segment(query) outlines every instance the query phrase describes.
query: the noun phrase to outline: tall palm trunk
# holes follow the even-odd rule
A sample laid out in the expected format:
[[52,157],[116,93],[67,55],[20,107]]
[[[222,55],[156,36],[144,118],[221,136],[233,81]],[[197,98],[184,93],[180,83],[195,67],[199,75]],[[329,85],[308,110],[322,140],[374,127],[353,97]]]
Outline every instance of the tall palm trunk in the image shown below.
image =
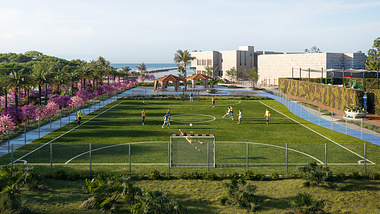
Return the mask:
[[40,84],[38,85],[39,91],[39,105],[40,107],[42,103],[41,100],[42,102],[41,97],[41,85]]
[[15,87],[15,105],[17,109],[18,107],[18,87]]
[[73,96],[74,84],[75,83],[71,82],[71,96]]
[[45,105],[47,102],[47,98],[48,94],[47,89],[48,89],[48,85],[46,83],[45,88]]
[[6,109],[8,104],[7,97],[7,91],[8,90],[4,89],[5,95],[5,107]]
[[29,88],[27,91],[27,103],[29,106]]

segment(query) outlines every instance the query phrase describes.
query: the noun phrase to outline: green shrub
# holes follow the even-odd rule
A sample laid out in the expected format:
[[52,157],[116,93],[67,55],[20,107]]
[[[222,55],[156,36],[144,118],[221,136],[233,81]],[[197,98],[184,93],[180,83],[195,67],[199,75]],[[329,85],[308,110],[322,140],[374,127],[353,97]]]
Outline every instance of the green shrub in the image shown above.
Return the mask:
[[266,179],[265,175],[263,174],[256,174],[255,176],[255,180],[259,180],[262,181]]
[[156,180],[160,178],[160,174],[159,171],[158,171],[154,169],[152,171],[151,169],[147,176],[149,180]]
[[289,172],[288,173],[284,173],[284,178],[286,179],[290,179],[294,178],[294,174],[293,174]]
[[54,172],[52,177],[53,179],[62,180],[67,180],[68,174],[67,176],[67,172],[63,169],[60,169]]
[[336,178],[342,180],[346,179],[346,174],[342,172],[340,172],[336,174]]
[[279,178],[279,174],[275,172],[273,172],[272,174],[271,172],[270,178],[273,180],[278,180]]
[[166,180],[170,180],[171,178],[170,174],[168,172],[164,172],[161,176],[162,178]]
[[337,189],[338,187],[335,183],[331,182],[333,179],[332,172],[329,168],[322,165],[319,165],[315,162],[313,163],[308,164],[308,166],[299,168],[300,171],[306,174],[306,182],[304,182],[304,186],[312,186],[323,187],[333,189]]
[[189,175],[190,178],[193,179],[199,179],[200,178],[200,174],[196,171],[191,171]]
[[243,179],[235,180],[237,179],[232,179],[230,183],[224,183],[225,188],[227,189],[228,195],[223,197],[219,199],[221,205],[237,206],[246,209],[251,212],[252,212],[256,209],[257,204],[256,204],[258,200],[254,193],[256,190],[256,186],[249,184]]
[[369,179],[373,180],[377,180],[380,179],[380,173],[370,173],[369,175]]
[[298,195],[293,198],[289,201],[290,208],[288,213],[297,214],[312,214],[316,213],[321,214],[327,213],[324,210],[325,201],[321,200],[313,200],[311,194],[307,193],[299,193]]
[[245,170],[242,175],[242,177],[246,180],[253,180],[254,178],[254,173],[253,172],[249,170]]
[[360,179],[361,178],[360,174],[356,171],[354,171],[348,174],[349,179],[350,178],[355,179]]
[[187,179],[188,177],[188,173],[184,171],[180,170],[182,171],[180,171],[176,173],[175,172],[175,177],[178,179]]
[[202,178],[206,180],[215,180],[216,177],[214,173],[210,172],[206,172],[202,173]]
[[239,173],[235,172],[232,172],[229,176],[229,178],[235,179],[239,179],[240,177]]
[[226,172],[222,171],[221,170],[218,174],[217,172],[217,177],[222,180],[223,179],[227,178],[227,176],[228,176]]

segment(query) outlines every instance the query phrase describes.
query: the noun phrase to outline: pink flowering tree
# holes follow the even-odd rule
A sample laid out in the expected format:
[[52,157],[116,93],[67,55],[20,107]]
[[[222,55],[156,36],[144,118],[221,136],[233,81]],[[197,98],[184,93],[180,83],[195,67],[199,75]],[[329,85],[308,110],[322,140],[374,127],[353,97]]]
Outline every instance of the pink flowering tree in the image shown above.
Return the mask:
[[156,77],[152,74],[150,74],[147,79],[151,81],[153,81],[155,78]]
[[0,116],[0,131],[2,135],[3,136],[8,133],[8,129],[9,129],[9,133],[13,132],[15,130],[15,126],[13,122],[11,117],[8,115],[2,115],[4,116]]
[[83,99],[77,96],[75,96],[71,98],[71,102],[70,107],[74,108],[75,107],[79,107],[83,105],[84,103]]
[[58,105],[60,109],[65,108],[66,108],[70,105],[71,101],[71,96],[68,95],[64,96],[60,96],[56,94],[52,96],[49,99],[49,103],[53,102],[57,104]]
[[138,78],[138,82],[144,82],[146,78],[145,76],[139,76]]
[[7,115],[11,118],[14,123],[21,122],[23,118],[23,115],[22,110],[18,108],[14,105],[11,106],[2,110],[1,115],[3,116]]
[[60,109],[59,105],[58,105],[55,103],[53,102],[49,102],[51,103],[48,103],[46,107],[48,110],[48,111],[51,116],[58,115],[60,113]]
[[84,90],[79,90],[76,94],[76,96],[80,97],[85,102],[89,100],[94,98],[94,94],[93,90],[89,89],[82,89]]
[[24,105],[21,109],[22,112],[24,117],[23,118],[24,121],[32,121],[36,120],[37,116],[37,108],[32,104],[28,104],[30,105]]
[[50,112],[48,108],[46,107],[48,106],[42,106],[44,105],[37,107],[36,111],[37,113],[37,119],[36,117],[37,121],[39,119],[41,120],[50,118]]

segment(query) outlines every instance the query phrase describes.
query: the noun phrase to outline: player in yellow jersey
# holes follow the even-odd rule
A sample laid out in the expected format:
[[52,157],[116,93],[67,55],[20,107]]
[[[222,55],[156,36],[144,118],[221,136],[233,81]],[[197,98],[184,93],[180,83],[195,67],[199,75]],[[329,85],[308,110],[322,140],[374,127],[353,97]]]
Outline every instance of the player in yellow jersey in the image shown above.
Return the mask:
[[142,126],[143,124],[144,126],[145,122],[146,113],[144,108],[142,111]]
[[229,115],[232,120],[233,120],[233,108],[234,107],[230,106],[230,114]]
[[78,125],[79,127],[81,119],[82,117],[82,113],[80,109],[77,114]]
[[215,106],[215,97],[213,95],[211,100],[212,102],[212,108],[216,107]]
[[267,108],[264,116],[265,118],[266,116],[266,124],[269,124],[270,113],[268,109]]

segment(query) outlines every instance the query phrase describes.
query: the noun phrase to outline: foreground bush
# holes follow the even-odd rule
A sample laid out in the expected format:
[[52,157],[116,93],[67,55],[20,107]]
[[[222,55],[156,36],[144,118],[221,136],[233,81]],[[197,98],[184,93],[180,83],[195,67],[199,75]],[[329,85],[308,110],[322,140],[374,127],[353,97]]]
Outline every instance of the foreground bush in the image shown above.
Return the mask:
[[253,212],[255,209],[257,201],[258,201],[254,193],[256,189],[256,186],[249,184],[243,179],[238,179],[240,180],[233,179],[230,183],[226,183],[223,185],[227,188],[228,196],[222,197],[220,200],[221,205],[225,205],[236,206],[246,209]]
[[288,213],[291,214],[323,214],[327,213],[323,210],[325,203],[325,202],[321,200],[313,200],[311,194],[307,193],[299,193],[298,195],[289,201],[289,205],[291,206]]

